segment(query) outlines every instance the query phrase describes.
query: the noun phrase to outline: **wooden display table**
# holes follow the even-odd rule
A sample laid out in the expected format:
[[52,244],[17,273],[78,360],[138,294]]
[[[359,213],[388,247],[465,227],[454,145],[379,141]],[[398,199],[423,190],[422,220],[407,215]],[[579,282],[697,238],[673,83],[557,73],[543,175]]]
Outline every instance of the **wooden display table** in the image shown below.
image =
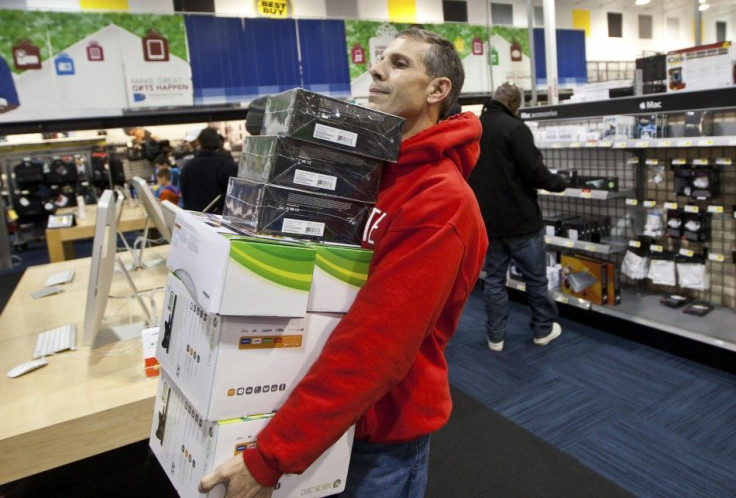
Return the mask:
[[[15,480],[149,438],[157,380],[144,378],[141,339],[127,340],[92,349],[82,346],[83,328],[90,263],[90,257],[70,261],[27,268],[0,318],[0,390],[2,402],[0,413],[0,485]],[[17,378],[10,379],[5,375],[11,367],[31,359],[38,332],[71,323],[77,326],[77,349],[47,357],[48,365]],[[142,321],[143,316],[134,299],[130,298],[131,291],[123,274],[115,272],[105,314],[106,319]],[[132,271],[131,275],[139,291],[153,295],[159,315],[163,299],[167,270],[164,264],[149,269]],[[41,288],[50,274],[67,269],[75,269],[74,281],[64,285],[65,292],[37,299],[31,298],[30,293]],[[169,249],[168,245],[148,249],[147,254],[166,259]],[[121,253],[122,262],[129,263],[129,254]]]

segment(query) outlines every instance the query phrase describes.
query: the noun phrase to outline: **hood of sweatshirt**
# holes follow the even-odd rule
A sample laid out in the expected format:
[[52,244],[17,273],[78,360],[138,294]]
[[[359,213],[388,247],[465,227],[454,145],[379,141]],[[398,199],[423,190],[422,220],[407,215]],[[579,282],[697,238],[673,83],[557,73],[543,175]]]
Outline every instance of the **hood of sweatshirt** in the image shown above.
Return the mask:
[[482,126],[478,118],[472,112],[464,112],[450,117],[402,142],[400,149],[400,167],[409,167],[429,162],[436,162],[445,157],[449,158],[456,166],[466,180],[476,163],[480,153],[479,139],[482,133]]

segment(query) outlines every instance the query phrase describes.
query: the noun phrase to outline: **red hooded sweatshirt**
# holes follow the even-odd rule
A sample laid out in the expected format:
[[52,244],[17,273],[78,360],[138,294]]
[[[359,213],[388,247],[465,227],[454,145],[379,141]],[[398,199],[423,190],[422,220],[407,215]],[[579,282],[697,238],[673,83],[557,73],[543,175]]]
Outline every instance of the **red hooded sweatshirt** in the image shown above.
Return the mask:
[[374,250],[369,276],[351,308],[332,333],[317,361],[283,406],[258,436],[257,448],[243,452],[246,465],[258,482],[265,486],[274,486],[283,473],[302,473],[352,425],[357,423],[355,439],[378,443],[403,442],[434,432],[447,422],[452,408],[444,349],[454,333],[465,304],[479,276],[488,243],[485,227],[475,198],[466,181],[479,156],[480,121],[470,112],[452,117],[402,142],[398,162],[384,164],[378,199],[364,231],[363,246]]

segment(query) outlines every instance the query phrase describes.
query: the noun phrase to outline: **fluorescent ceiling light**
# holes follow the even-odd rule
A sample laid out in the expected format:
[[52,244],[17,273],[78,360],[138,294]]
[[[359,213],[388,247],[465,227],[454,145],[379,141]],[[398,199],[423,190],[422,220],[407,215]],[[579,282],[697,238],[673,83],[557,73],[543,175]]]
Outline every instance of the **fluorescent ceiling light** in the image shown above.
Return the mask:
[[651,0],[635,0],[635,5],[639,5],[640,6],[649,4]]
[[698,8],[699,11],[704,11],[709,9],[710,7],[710,5],[705,3],[701,4],[700,4]]

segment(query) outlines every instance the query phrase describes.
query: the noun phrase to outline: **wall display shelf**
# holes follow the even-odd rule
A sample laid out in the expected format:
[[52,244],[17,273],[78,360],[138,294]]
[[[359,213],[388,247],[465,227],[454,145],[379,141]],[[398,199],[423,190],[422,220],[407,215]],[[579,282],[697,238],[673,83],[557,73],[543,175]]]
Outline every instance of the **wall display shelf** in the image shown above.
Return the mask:
[[[556,302],[569,305],[575,307],[586,310],[590,310],[592,306],[591,302],[584,299],[570,296],[555,290],[551,290],[550,294]],[[525,283],[520,281],[509,278],[507,281],[507,287],[524,292],[526,291],[526,287]]]
[[[650,262],[657,258],[666,260],[674,276],[670,279],[659,279],[644,271],[644,278],[634,278],[621,271],[621,303],[616,305],[583,303],[569,295],[553,293],[555,301],[640,324],[728,350],[736,351],[736,226],[736,102],[735,86],[707,91],[658,94],[596,102],[522,109],[520,115],[524,120],[537,122],[533,127],[548,168],[575,172],[579,176],[615,177],[618,182],[618,192],[570,188],[560,194],[540,191],[539,203],[545,217],[555,221],[575,216],[580,220],[610,219],[610,232],[597,243],[568,238],[555,226],[555,236],[545,236],[549,251],[557,257],[563,254],[576,254],[612,263],[620,269],[626,256],[634,253]],[[593,135],[620,116],[634,117],[633,137],[581,140],[541,140],[545,137],[569,135],[584,138],[587,130]],[[703,316],[687,314],[680,308],[670,308],[661,303],[662,296],[683,295],[690,301],[705,301],[714,309]],[[695,267],[699,271],[696,282],[689,281],[686,269]],[[524,290],[523,282],[509,281],[509,287]],[[642,123],[651,127],[643,130],[653,137],[636,138],[642,133]],[[703,116],[700,121],[693,122],[693,114]],[[685,227],[688,222],[697,229],[693,232]]]
[[572,249],[582,251],[604,255],[619,253],[625,251],[627,247],[627,242],[622,240],[618,241],[613,241],[602,243],[598,243],[586,241],[575,240],[557,236],[552,236],[546,235],[545,240],[546,244],[558,248]]
[[540,190],[537,192],[541,195],[547,195],[561,197],[600,200],[605,200],[617,198],[624,198],[631,197],[635,191],[631,190],[610,191],[593,189],[577,188],[568,188],[562,192],[557,193],[544,190]]

